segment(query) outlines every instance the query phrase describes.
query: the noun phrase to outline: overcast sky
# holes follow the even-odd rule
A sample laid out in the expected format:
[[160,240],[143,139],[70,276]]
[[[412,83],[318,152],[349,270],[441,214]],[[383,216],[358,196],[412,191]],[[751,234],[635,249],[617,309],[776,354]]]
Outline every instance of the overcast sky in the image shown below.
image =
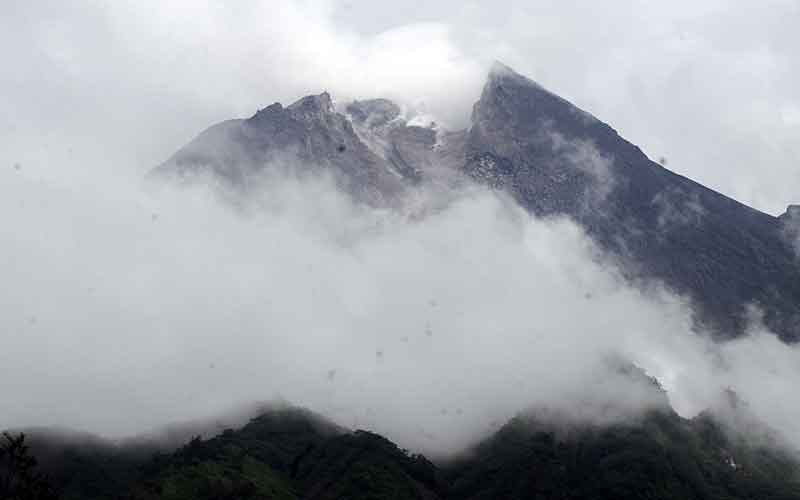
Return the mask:
[[609,3],[531,0],[517,1],[424,1],[382,2],[363,0],[282,2],[250,0],[236,2],[190,1],[4,0],[0,17],[0,161],[10,169],[16,162],[55,176],[66,163],[77,165],[91,183],[99,174],[137,176],[163,159],[212,122],[249,115],[260,107],[328,89],[339,99],[386,95],[427,110],[452,127],[466,126],[471,105],[478,96],[488,62],[498,58],[611,124],[654,158],[666,157],[669,167],[762,210],[777,214],[789,203],[800,200],[800,51],[800,4],[795,0],[747,1],[698,0],[665,2],[622,0]]

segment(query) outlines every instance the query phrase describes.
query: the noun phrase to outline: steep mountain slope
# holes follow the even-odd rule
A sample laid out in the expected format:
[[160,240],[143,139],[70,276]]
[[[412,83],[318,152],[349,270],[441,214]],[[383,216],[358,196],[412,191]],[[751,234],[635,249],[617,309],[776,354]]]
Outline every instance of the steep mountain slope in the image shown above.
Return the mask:
[[597,242],[620,258],[629,276],[637,278],[657,277],[679,292],[690,295],[698,307],[699,317],[724,338],[742,330],[746,319],[744,305],[755,304],[765,309],[765,322],[787,340],[797,341],[800,297],[800,268],[782,233],[779,221],[674,173],[649,160],[637,147],[624,140],[610,127],[506,67],[496,64],[473,111],[472,125],[467,142],[467,173],[478,180],[511,192],[523,206],[538,215],[567,214],[582,224]]
[[337,113],[327,93],[306,97],[287,107],[275,103],[246,120],[231,120],[211,127],[154,170],[159,174],[184,178],[206,172],[234,186],[248,186],[265,171],[286,168],[297,175],[308,172],[328,172],[353,196],[372,205],[401,206],[404,195],[421,184],[453,187],[469,179],[509,192],[530,212],[539,216],[566,215],[580,223],[602,248],[615,258],[626,275],[636,282],[655,278],[694,301],[697,323],[712,330],[721,339],[742,334],[751,316],[748,306],[754,305],[764,311],[764,322],[786,341],[800,340],[800,267],[783,222],[724,196],[652,162],[640,149],[621,138],[612,128],[501,64],[495,64],[472,114],[472,126],[466,131],[446,132],[433,125],[412,125],[397,105],[385,99],[355,101]]

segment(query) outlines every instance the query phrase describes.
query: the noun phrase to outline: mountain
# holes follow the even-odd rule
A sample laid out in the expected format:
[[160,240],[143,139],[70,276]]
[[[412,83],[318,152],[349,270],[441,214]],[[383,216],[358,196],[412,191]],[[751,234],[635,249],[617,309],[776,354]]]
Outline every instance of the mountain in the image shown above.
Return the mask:
[[[458,457],[437,464],[403,450],[385,438],[365,430],[345,430],[308,411],[292,407],[268,410],[237,430],[229,429],[210,439],[195,438],[173,451],[142,456],[140,448],[119,447],[111,453],[105,445],[60,440],[46,448],[52,456],[45,466],[65,499],[194,499],[392,499],[451,500],[552,498],[557,499],[695,499],[699,500],[800,499],[800,466],[796,455],[737,433],[711,411],[688,421],[665,407],[602,426],[560,418],[545,411],[523,413]],[[48,440],[39,438],[33,449],[39,454]],[[52,451],[59,447],[61,452],[55,460]]]
[[433,123],[421,123],[387,99],[356,100],[337,112],[328,93],[305,97],[287,107],[274,103],[245,120],[231,120],[212,126],[153,171],[154,176],[189,179],[205,174],[239,189],[249,189],[262,174],[284,168],[296,175],[325,172],[358,200],[377,206],[401,206],[404,196],[421,185],[453,186],[470,179],[510,193],[525,209],[538,216],[568,216],[582,225],[593,239],[615,260],[631,282],[643,284],[653,278],[693,300],[696,322],[723,340],[743,333],[751,316],[749,306],[761,308],[764,322],[786,342],[800,340],[800,267],[784,221],[760,212],[675,173],[654,162],[606,124],[502,64],[495,63],[473,111],[469,130],[444,131]]
[[621,260],[623,269],[632,279],[658,278],[676,291],[690,296],[697,308],[698,319],[722,337],[742,331],[746,322],[744,306],[751,303],[764,309],[766,323],[786,340],[798,340],[800,285],[800,270],[793,250],[784,237],[778,219],[748,207],[660,166],[605,124],[503,65],[495,65],[474,109],[467,144],[466,171],[475,178],[510,191],[522,205],[537,215],[568,215],[580,223],[594,240]]
[[142,500],[151,499],[267,499],[408,498],[435,499],[440,497],[434,491],[443,487],[444,481],[436,467],[422,456],[409,454],[381,436],[364,430],[348,431],[307,410],[289,407],[266,410],[238,430],[226,429],[216,436],[205,439],[197,436],[171,452],[152,447],[147,450],[134,442],[112,444],[99,438],[73,434],[31,433],[29,437],[33,451],[63,500],[76,499],[85,500],[119,498]]
[[661,499],[740,499],[793,499],[800,498],[800,483],[796,482],[796,463],[790,454],[750,445],[744,440],[730,435],[722,425],[708,415],[685,421],[671,412],[652,412],[635,421],[604,427],[589,426],[558,429],[534,417],[522,416],[514,419],[476,448],[468,458],[454,467],[451,473],[451,497],[469,499],[530,499],[534,498],[611,500],[640,498]]
[[447,159],[449,148],[437,143],[437,132],[431,128],[412,125],[402,118],[400,108],[389,100],[377,99],[349,103],[346,115],[335,111],[329,93],[304,97],[286,108],[276,102],[247,119],[226,121],[210,127],[152,172],[155,177],[190,178],[206,174],[238,189],[246,189],[266,173],[282,168],[296,175],[319,174],[324,173],[332,176],[337,185],[360,201],[377,206],[396,206],[406,192],[422,179],[422,169],[432,172],[452,162]]

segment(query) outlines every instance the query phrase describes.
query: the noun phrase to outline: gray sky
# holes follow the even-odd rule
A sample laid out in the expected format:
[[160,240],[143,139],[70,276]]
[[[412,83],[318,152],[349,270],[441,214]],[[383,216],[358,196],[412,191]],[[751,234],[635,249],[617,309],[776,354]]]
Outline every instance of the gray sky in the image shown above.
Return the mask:
[[798,56],[800,5],[795,0],[741,1],[702,0],[669,2],[617,1],[612,3],[535,1],[381,2],[362,0],[278,2],[270,1],[214,2],[145,0],[132,2],[6,0],[0,20],[0,52],[5,68],[0,78],[0,161],[8,166],[16,162],[37,166],[68,162],[96,165],[114,175],[140,173],[163,159],[210,123],[231,117],[249,115],[259,107],[327,89],[340,99],[387,95],[430,111],[452,127],[464,125],[481,86],[488,61],[498,58],[605,120],[655,158],[665,156],[671,168],[769,213],[781,213],[787,203],[800,200],[800,60]]

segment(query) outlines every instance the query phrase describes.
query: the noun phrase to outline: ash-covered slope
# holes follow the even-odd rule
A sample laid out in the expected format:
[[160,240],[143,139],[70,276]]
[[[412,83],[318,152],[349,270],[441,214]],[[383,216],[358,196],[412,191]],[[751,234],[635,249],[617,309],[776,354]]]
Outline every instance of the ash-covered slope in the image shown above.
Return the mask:
[[400,108],[389,100],[379,99],[352,102],[344,113],[336,112],[328,92],[305,97],[286,107],[276,102],[249,118],[224,121],[209,128],[151,172],[156,175],[184,179],[208,174],[229,186],[245,189],[257,184],[264,173],[281,169],[295,174],[320,173],[331,175],[339,186],[359,200],[375,206],[392,206],[398,203],[404,192],[420,181],[423,169],[445,164],[446,160],[438,161],[448,149],[436,144],[437,133],[433,128],[409,125],[401,115]]
[[741,334],[747,322],[747,305],[763,308],[766,324],[788,342],[800,339],[800,270],[784,223],[670,171],[647,158],[640,149],[623,139],[609,126],[505,66],[496,63],[473,110],[471,127],[467,131],[444,132],[431,123],[418,127],[405,119],[400,107],[385,98],[354,102],[338,113],[327,93],[306,97],[287,107],[275,103],[245,120],[226,121],[208,129],[155,170],[160,174],[183,177],[207,172],[233,186],[246,187],[268,169],[288,166],[302,172],[327,171],[347,192],[372,205],[400,206],[405,194],[422,184],[455,185],[469,178],[509,192],[529,211],[539,216],[566,215],[581,223],[601,247],[617,258],[624,272],[633,280],[657,279],[694,300],[698,321],[724,339]]
[[620,257],[625,273],[634,278],[658,278],[677,291],[692,296],[699,318],[724,338],[742,331],[745,324],[745,305],[756,304],[765,311],[765,322],[786,340],[797,341],[800,298],[800,269],[778,219],[744,205],[662,167],[617,134],[615,130],[528,79],[496,63],[473,111],[473,124],[468,136],[466,171],[476,179],[510,191],[522,205],[537,215],[567,214],[582,224],[600,245]]

